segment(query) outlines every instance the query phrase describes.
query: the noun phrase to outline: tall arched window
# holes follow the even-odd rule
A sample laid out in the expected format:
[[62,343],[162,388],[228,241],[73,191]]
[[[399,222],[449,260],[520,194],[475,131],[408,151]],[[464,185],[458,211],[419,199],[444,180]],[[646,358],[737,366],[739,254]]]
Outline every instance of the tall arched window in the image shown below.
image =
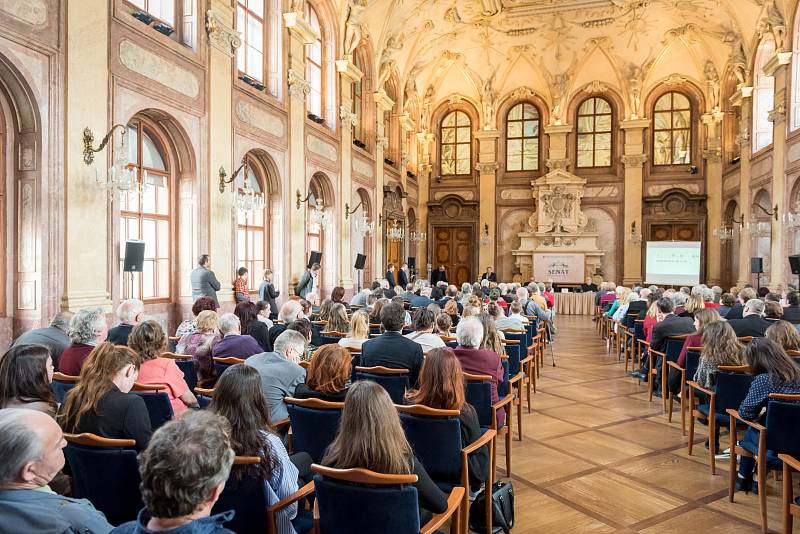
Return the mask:
[[131,4],[152,15],[161,21],[165,22],[174,28],[175,26],[175,0],[128,0]]
[[[355,81],[352,85],[351,100],[352,98],[352,111],[356,117],[356,123],[353,127],[353,140],[363,141],[363,84],[361,79]],[[356,68],[363,73],[365,71],[358,51],[354,54],[353,61]]]
[[790,105],[791,125],[792,130],[800,128],[800,10],[795,17],[794,43],[792,61],[792,97]]
[[385,150],[385,158],[395,161],[397,152],[398,145],[397,130],[396,125],[399,106],[398,97],[397,85],[396,77],[393,76],[385,85],[385,90],[388,97],[394,103],[391,109],[383,113],[384,135],[387,140],[388,144]]
[[[259,287],[267,258],[265,243],[265,208],[253,210],[237,209],[236,260],[237,268],[242,266],[248,269],[250,290],[255,291]],[[264,182],[259,175],[261,174],[259,166],[253,158],[247,157],[246,173],[239,176],[236,183],[238,191],[264,195],[265,190],[262,186]]]
[[668,92],[658,98],[655,104],[654,115],[653,140],[653,164],[659,166],[687,164],[691,163],[691,135],[692,113],[689,99],[683,94],[676,92]]
[[170,297],[170,171],[162,144],[149,125],[140,120],[133,120],[128,125],[127,139],[129,154],[130,168],[135,170],[140,190],[126,193],[121,198],[120,215],[121,273],[124,263],[125,241],[130,240],[142,240],[145,244],[143,272],[135,275],[132,290],[129,276],[120,276],[122,298],[137,298],[145,300],[166,299]]
[[471,120],[465,112],[456,110],[447,114],[442,121],[440,134],[441,150],[441,175],[471,175]]
[[577,167],[581,168],[602,167],[607,167],[611,166],[612,152],[612,108],[606,99],[599,97],[593,97],[584,101],[579,107],[577,113]]
[[540,116],[537,108],[532,103],[522,102],[512,107],[508,113],[506,123],[506,171],[522,171],[539,170],[539,154]]
[[318,116],[322,116],[322,80],[323,76],[322,37],[320,22],[317,13],[310,3],[306,1],[305,6],[305,13],[307,22],[316,30],[318,37],[314,42],[306,46],[306,79],[310,85],[311,91],[307,98],[307,110],[312,113]]
[[753,95],[753,131],[752,140],[754,153],[772,144],[773,140],[773,125],[768,119],[770,111],[774,108],[775,98],[774,78],[764,73],[764,67],[775,53],[775,42],[771,35],[767,34],[758,46],[755,62],[755,75]]
[[242,43],[238,50],[237,63],[238,70],[260,82],[264,82],[264,51],[265,47],[264,28],[264,0],[237,0],[237,18],[236,29],[241,33]]

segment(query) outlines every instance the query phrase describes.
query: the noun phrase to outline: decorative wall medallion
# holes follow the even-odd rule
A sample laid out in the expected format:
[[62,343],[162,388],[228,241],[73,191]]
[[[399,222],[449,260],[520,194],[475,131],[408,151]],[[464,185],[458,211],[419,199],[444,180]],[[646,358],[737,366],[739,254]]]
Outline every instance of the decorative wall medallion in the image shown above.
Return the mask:
[[199,81],[193,73],[126,39],[120,42],[119,49],[119,55],[121,63],[130,70],[159,83],[168,88],[191,98],[195,98],[199,95],[200,87]]
[[47,20],[47,6],[44,0],[0,0],[0,10],[8,14],[14,18],[34,26],[41,26],[45,24]]
[[210,45],[214,48],[221,51],[232,58],[237,49],[242,45],[241,33],[223,23],[212,10],[208,10],[206,14],[206,30]]
[[19,145],[18,166],[18,170],[23,171],[32,171],[36,170],[36,146],[35,142],[21,142]]
[[314,135],[309,135],[307,138],[307,146],[310,151],[324,158],[334,162],[337,162],[337,151],[335,146]]
[[270,112],[263,108],[256,106],[244,101],[239,101],[236,105],[235,110],[236,116],[239,120],[276,137],[282,138],[285,134],[285,129],[284,124],[280,117]]

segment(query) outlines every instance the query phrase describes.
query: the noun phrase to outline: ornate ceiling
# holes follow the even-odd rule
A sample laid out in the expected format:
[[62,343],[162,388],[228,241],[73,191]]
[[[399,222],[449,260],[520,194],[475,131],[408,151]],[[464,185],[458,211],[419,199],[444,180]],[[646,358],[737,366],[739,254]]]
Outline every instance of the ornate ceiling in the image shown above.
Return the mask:
[[[510,92],[522,88],[542,98],[551,110],[551,120],[557,121],[571,95],[591,84],[597,89],[611,88],[625,103],[626,115],[642,114],[641,102],[650,88],[671,77],[673,81],[689,80],[707,95],[709,110],[719,103],[713,93],[733,65],[739,65],[739,76],[747,78],[759,37],[793,16],[794,0],[369,0],[363,13],[363,28],[372,49],[379,86],[392,75],[405,90],[406,102],[415,102],[422,113],[456,94],[482,108],[488,100],[492,105]],[[348,3],[362,5],[367,0],[340,0],[345,17]]]

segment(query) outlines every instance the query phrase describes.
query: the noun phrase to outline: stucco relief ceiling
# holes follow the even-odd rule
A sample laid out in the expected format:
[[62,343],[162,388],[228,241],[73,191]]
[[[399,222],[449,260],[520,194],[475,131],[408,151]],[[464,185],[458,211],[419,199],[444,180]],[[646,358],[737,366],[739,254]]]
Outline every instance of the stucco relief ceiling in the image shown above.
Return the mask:
[[615,88],[633,115],[644,90],[673,74],[679,74],[706,91],[708,82],[719,84],[729,65],[740,64],[738,75],[747,79],[758,37],[794,13],[794,0],[368,0],[340,0],[346,16],[346,2],[363,5],[363,30],[373,51],[378,87],[394,76],[409,102],[415,94],[419,102],[440,102],[457,93],[477,105],[523,87],[540,96],[558,115],[569,95],[594,81]]

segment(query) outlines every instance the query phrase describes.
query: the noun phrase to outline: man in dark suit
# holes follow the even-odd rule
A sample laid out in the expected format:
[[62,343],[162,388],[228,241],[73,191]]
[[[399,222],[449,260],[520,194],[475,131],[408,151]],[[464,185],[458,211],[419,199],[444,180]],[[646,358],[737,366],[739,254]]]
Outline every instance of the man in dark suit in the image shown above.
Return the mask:
[[129,337],[134,327],[143,320],[144,312],[144,305],[142,301],[137,299],[127,299],[122,302],[116,310],[116,314],[120,322],[108,331],[108,335],[106,340],[117,345],[122,345],[127,346]]
[[319,298],[319,274],[321,267],[319,263],[314,263],[311,267],[306,269],[295,288],[295,295],[307,300],[308,294],[313,294],[317,298]]
[[[651,338],[650,347],[656,351],[663,352],[665,348],[667,338],[671,336],[677,336],[694,332],[694,320],[690,317],[679,317],[674,314],[675,307],[672,299],[663,297],[656,302],[657,309],[656,314],[657,323],[653,328]],[[641,379],[646,379],[649,366],[650,354],[644,358],[642,366],[639,371],[635,372],[631,375]],[[656,369],[661,369],[661,358],[660,355],[654,363]],[[661,384],[660,373],[655,380],[655,384]],[[661,394],[659,390],[658,395]]]
[[[458,289],[453,285],[449,285],[446,292],[442,298],[437,301],[437,304],[443,309],[450,300],[455,300],[458,294]],[[457,308],[459,315],[463,312],[463,305],[457,301]]]
[[405,317],[405,311],[401,305],[392,302],[384,306],[381,310],[380,317],[384,332],[381,336],[365,341],[362,345],[362,352],[361,361],[364,366],[382,366],[392,368],[406,369],[410,370],[409,379],[409,384],[414,387],[424,359],[421,345],[401,335]]
[[220,290],[221,286],[213,271],[210,270],[210,258],[208,254],[201,254],[198,259],[198,267],[193,270],[190,275],[192,291],[192,298],[196,299],[201,296],[207,296],[213,299],[219,307],[219,302],[217,296],[216,291]]
[[408,266],[405,262],[401,266],[401,267],[397,273],[397,285],[401,287],[406,288],[410,281]]
[[729,320],[743,318],[743,312],[744,306],[749,300],[757,298],[756,291],[751,287],[745,287],[739,292],[738,301],[728,312],[724,317]]
[[409,302],[413,300],[418,295],[413,291],[414,287],[413,284],[408,283],[403,287],[407,290],[399,295],[402,299]]
[[488,266],[486,272],[482,274],[481,280],[487,279],[491,282],[497,282],[497,276],[492,267]]
[[396,285],[396,281],[394,271],[395,273],[395,268],[393,264],[389,264],[386,271],[385,278],[389,285],[389,287],[393,289]]
[[273,271],[267,268],[264,272],[264,279],[261,283],[259,289],[259,300],[267,302],[270,308],[270,319],[275,320],[278,315],[278,309],[276,300],[279,296],[281,292],[274,288],[273,281]]
[[591,277],[589,277],[584,284],[581,285],[581,291],[584,292],[594,292],[598,291],[598,286],[593,281]]
[[786,299],[788,306],[784,307],[784,311],[782,319],[796,325],[800,323],[800,294],[796,291],[791,291],[787,293]]
[[743,318],[729,320],[729,323],[738,337],[752,336],[753,337],[764,337],[767,328],[774,323],[763,318],[765,305],[760,299],[749,299],[745,305],[743,311]]
[[389,285],[389,280],[385,279],[381,281],[381,287],[384,297],[388,299],[392,299],[397,295],[393,287]]
[[50,351],[51,356],[54,368],[58,369],[58,361],[63,351],[71,344],[71,340],[68,335],[70,322],[74,314],[68,311],[63,311],[56,314],[51,321],[49,327],[38,328],[30,330],[22,334],[12,343],[11,347],[23,345],[37,344],[46,346]]
[[420,290],[420,295],[415,296],[411,299],[410,306],[412,308],[419,308],[426,307],[431,304],[435,304],[435,301],[430,298],[432,290],[431,288],[424,288]]
[[448,282],[447,277],[445,270],[445,265],[440,265],[437,270],[433,271],[431,275],[431,285],[434,286],[439,282]]

